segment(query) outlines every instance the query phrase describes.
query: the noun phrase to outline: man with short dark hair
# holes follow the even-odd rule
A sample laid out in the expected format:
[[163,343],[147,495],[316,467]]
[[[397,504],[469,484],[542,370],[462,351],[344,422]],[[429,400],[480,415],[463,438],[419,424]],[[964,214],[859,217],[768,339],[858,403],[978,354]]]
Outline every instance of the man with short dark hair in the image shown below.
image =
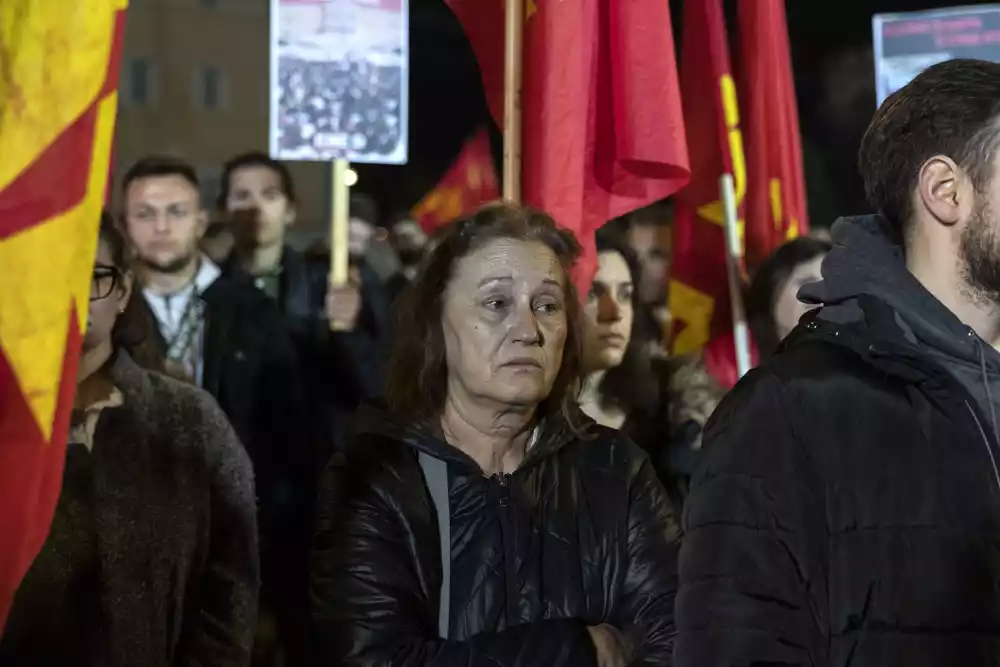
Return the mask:
[[[310,399],[330,408],[323,420],[328,428],[327,440],[340,439],[344,414],[353,411],[360,400],[381,396],[382,368],[389,332],[389,303],[378,278],[357,256],[348,286],[329,286],[328,263],[311,261],[285,243],[286,231],[296,221],[296,197],[293,180],[286,166],[263,153],[251,152],[233,157],[223,168],[218,205],[233,229],[236,240],[232,255],[223,268],[226,273],[247,278],[278,303],[307,372]],[[331,332],[330,321],[341,325],[337,331]]]
[[840,220],[833,229],[834,248],[822,266],[823,281],[802,288],[800,299],[819,304],[764,366],[750,373],[720,406],[704,432],[704,458],[694,478],[685,514],[675,664],[679,667],[727,667],[739,665],[993,666],[1000,660],[1000,488],[997,405],[1000,390],[1000,238],[1000,64],[955,59],[930,67],[881,105],[862,141],[859,162],[870,203],[880,214]]
[[[205,388],[219,403],[249,453],[255,469],[261,540],[262,591],[274,588],[275,562],[287,566],[287,553],[308,538],[289,529],[305,516],[314,490],[313,435],[307,427],[302,381],[294,350],[276,306],[248,282],[222,275],[221,269],[198,249],[207,225],[207,214],[201,204],[197,174],[188,164],[171,157],[149,157],[130,167],[121,185],[125,203],[124,228],[137,254],[137,275],[145,302],[156,324],[156,340],[170,373]],[[296,566],[305,568],[305,558]]]

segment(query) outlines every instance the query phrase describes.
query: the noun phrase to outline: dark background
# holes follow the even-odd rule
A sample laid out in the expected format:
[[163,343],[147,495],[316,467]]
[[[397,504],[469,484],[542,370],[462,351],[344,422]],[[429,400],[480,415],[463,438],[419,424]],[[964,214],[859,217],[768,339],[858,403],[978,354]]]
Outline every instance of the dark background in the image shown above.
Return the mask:
[[[873,14],[992,3],[972,0],[954,4],[937,0],[849,0],[841,2],[818,0],[788,0],[786,6],[802,133],[811,220],[815,226],[826,226],[835,216],[865,211],[866,206],[855,163],[856,147],[875,109],[874,71],[871,51]],[[458,22],[442,0],[411,0],[410,161],[406,167],[358,165],[362,188],[383,203],[385,214],[408,209],[432,188],[460,150],[466,138],[481,124],[489,124],[494,134],[494,155],[500,157],[500,136],[487,111],[475,58]],[[675,39],[680,46],[682,0],[671,0]],[[731,39],[736,33],[736,0],[725,0]],[[734,44],[730,57],[739,53]]]

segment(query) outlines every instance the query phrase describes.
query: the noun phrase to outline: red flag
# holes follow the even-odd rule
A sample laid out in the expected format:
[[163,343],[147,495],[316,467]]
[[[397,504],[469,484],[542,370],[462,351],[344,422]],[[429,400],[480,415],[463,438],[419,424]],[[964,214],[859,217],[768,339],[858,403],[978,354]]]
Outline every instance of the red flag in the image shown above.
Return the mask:
[[719,188],[720,176],[727,173],[734,176],[737,200],[741,202],[745,193],[746,181],[735,88],[732,78],[724,17],[720,0],[685,0],[680,76],[688,144],[691,148],[691,183],[675,198],[674,253],[670,291],[670,312],[676,326],[672,342],[674,353],[682,354],[702,348],[711,339],[732,329],[732,320],[729,304],[724,221]]
[[[668,3],[659,0],[527,0],[524,44],[522,187],[525,202],[549,213],[562,225],[574,231],[586,252],[575,277],[578,289],[586,295],[595,265],[594,231],[609,220],[673,194],[686,183],[689,175]],[[491,109],[498,114],[503,92],[503,0],[447,0],[467,31],[478,57]]]
[[756,266],[784,241],[809,232],[800,134],[789,47],[784,0],[741,0],[738,7],[741,55],[740,98],[744,112],[747,164],[746,225],[746,253],[751,266]]
[[499,198],[498,180],[491,150],[489,132],[485,129],[481,129],[467,141],[459,155],[434,189],[423,198],[411,211],[413,218],[429,234],[436,228],[478,208],[482,204]]
[[0,260],[0,436],[0,626],[4,624],[17,586],[46,539],[61,485],[69,418],[73,403],[81,333],[85,328],[99,220],[105,194],[117,103],[116,89],[126,0],[3,0],[0,10],[5,36],[26,36],[0,45],[4,85],[0,87]]

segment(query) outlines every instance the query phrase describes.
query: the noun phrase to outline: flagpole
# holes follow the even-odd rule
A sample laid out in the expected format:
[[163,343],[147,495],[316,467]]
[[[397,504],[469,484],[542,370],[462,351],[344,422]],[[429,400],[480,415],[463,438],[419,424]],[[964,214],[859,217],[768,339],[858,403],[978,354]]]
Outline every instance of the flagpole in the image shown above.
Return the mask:
[[519,204],[522,198],[521,181],[522,120],[521,105],[523,58],[524,6],[525,0],[507,0],[505,22],[504,122],[503,133],[503,198]]
[[737,369],[740,377],[744,376],[751,369],[751,360],[748,328],[743,300],[743,293],[740,266],[742,254],[738,223],[738,216],[734,180],[732,174],[723,174],[720,178],[720,191],[723,208],[726,243],[726,264],[735,346]]
[[[333,160],[331,175],[331,194],[332,202],[330,224],[330,263],[329,282],[331,287],[343,287],[349,285],[349,255],[348,242],[350,187],[356,183],[357,176],[346,159],[337,158]],[[331,330],[340,330],[342,325],[331,320],[330,325]]]

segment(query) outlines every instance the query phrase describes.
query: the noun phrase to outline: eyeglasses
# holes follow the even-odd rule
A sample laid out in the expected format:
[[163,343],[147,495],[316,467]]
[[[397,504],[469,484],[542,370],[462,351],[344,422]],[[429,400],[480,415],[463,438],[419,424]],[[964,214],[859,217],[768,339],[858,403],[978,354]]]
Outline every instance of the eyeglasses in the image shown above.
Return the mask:
[[97,264],[94,268],[92,276],[90,295],[90,302],[101,300],[107,298],[115,289],[119,282],[122,273],[116,267],[112,266]]

